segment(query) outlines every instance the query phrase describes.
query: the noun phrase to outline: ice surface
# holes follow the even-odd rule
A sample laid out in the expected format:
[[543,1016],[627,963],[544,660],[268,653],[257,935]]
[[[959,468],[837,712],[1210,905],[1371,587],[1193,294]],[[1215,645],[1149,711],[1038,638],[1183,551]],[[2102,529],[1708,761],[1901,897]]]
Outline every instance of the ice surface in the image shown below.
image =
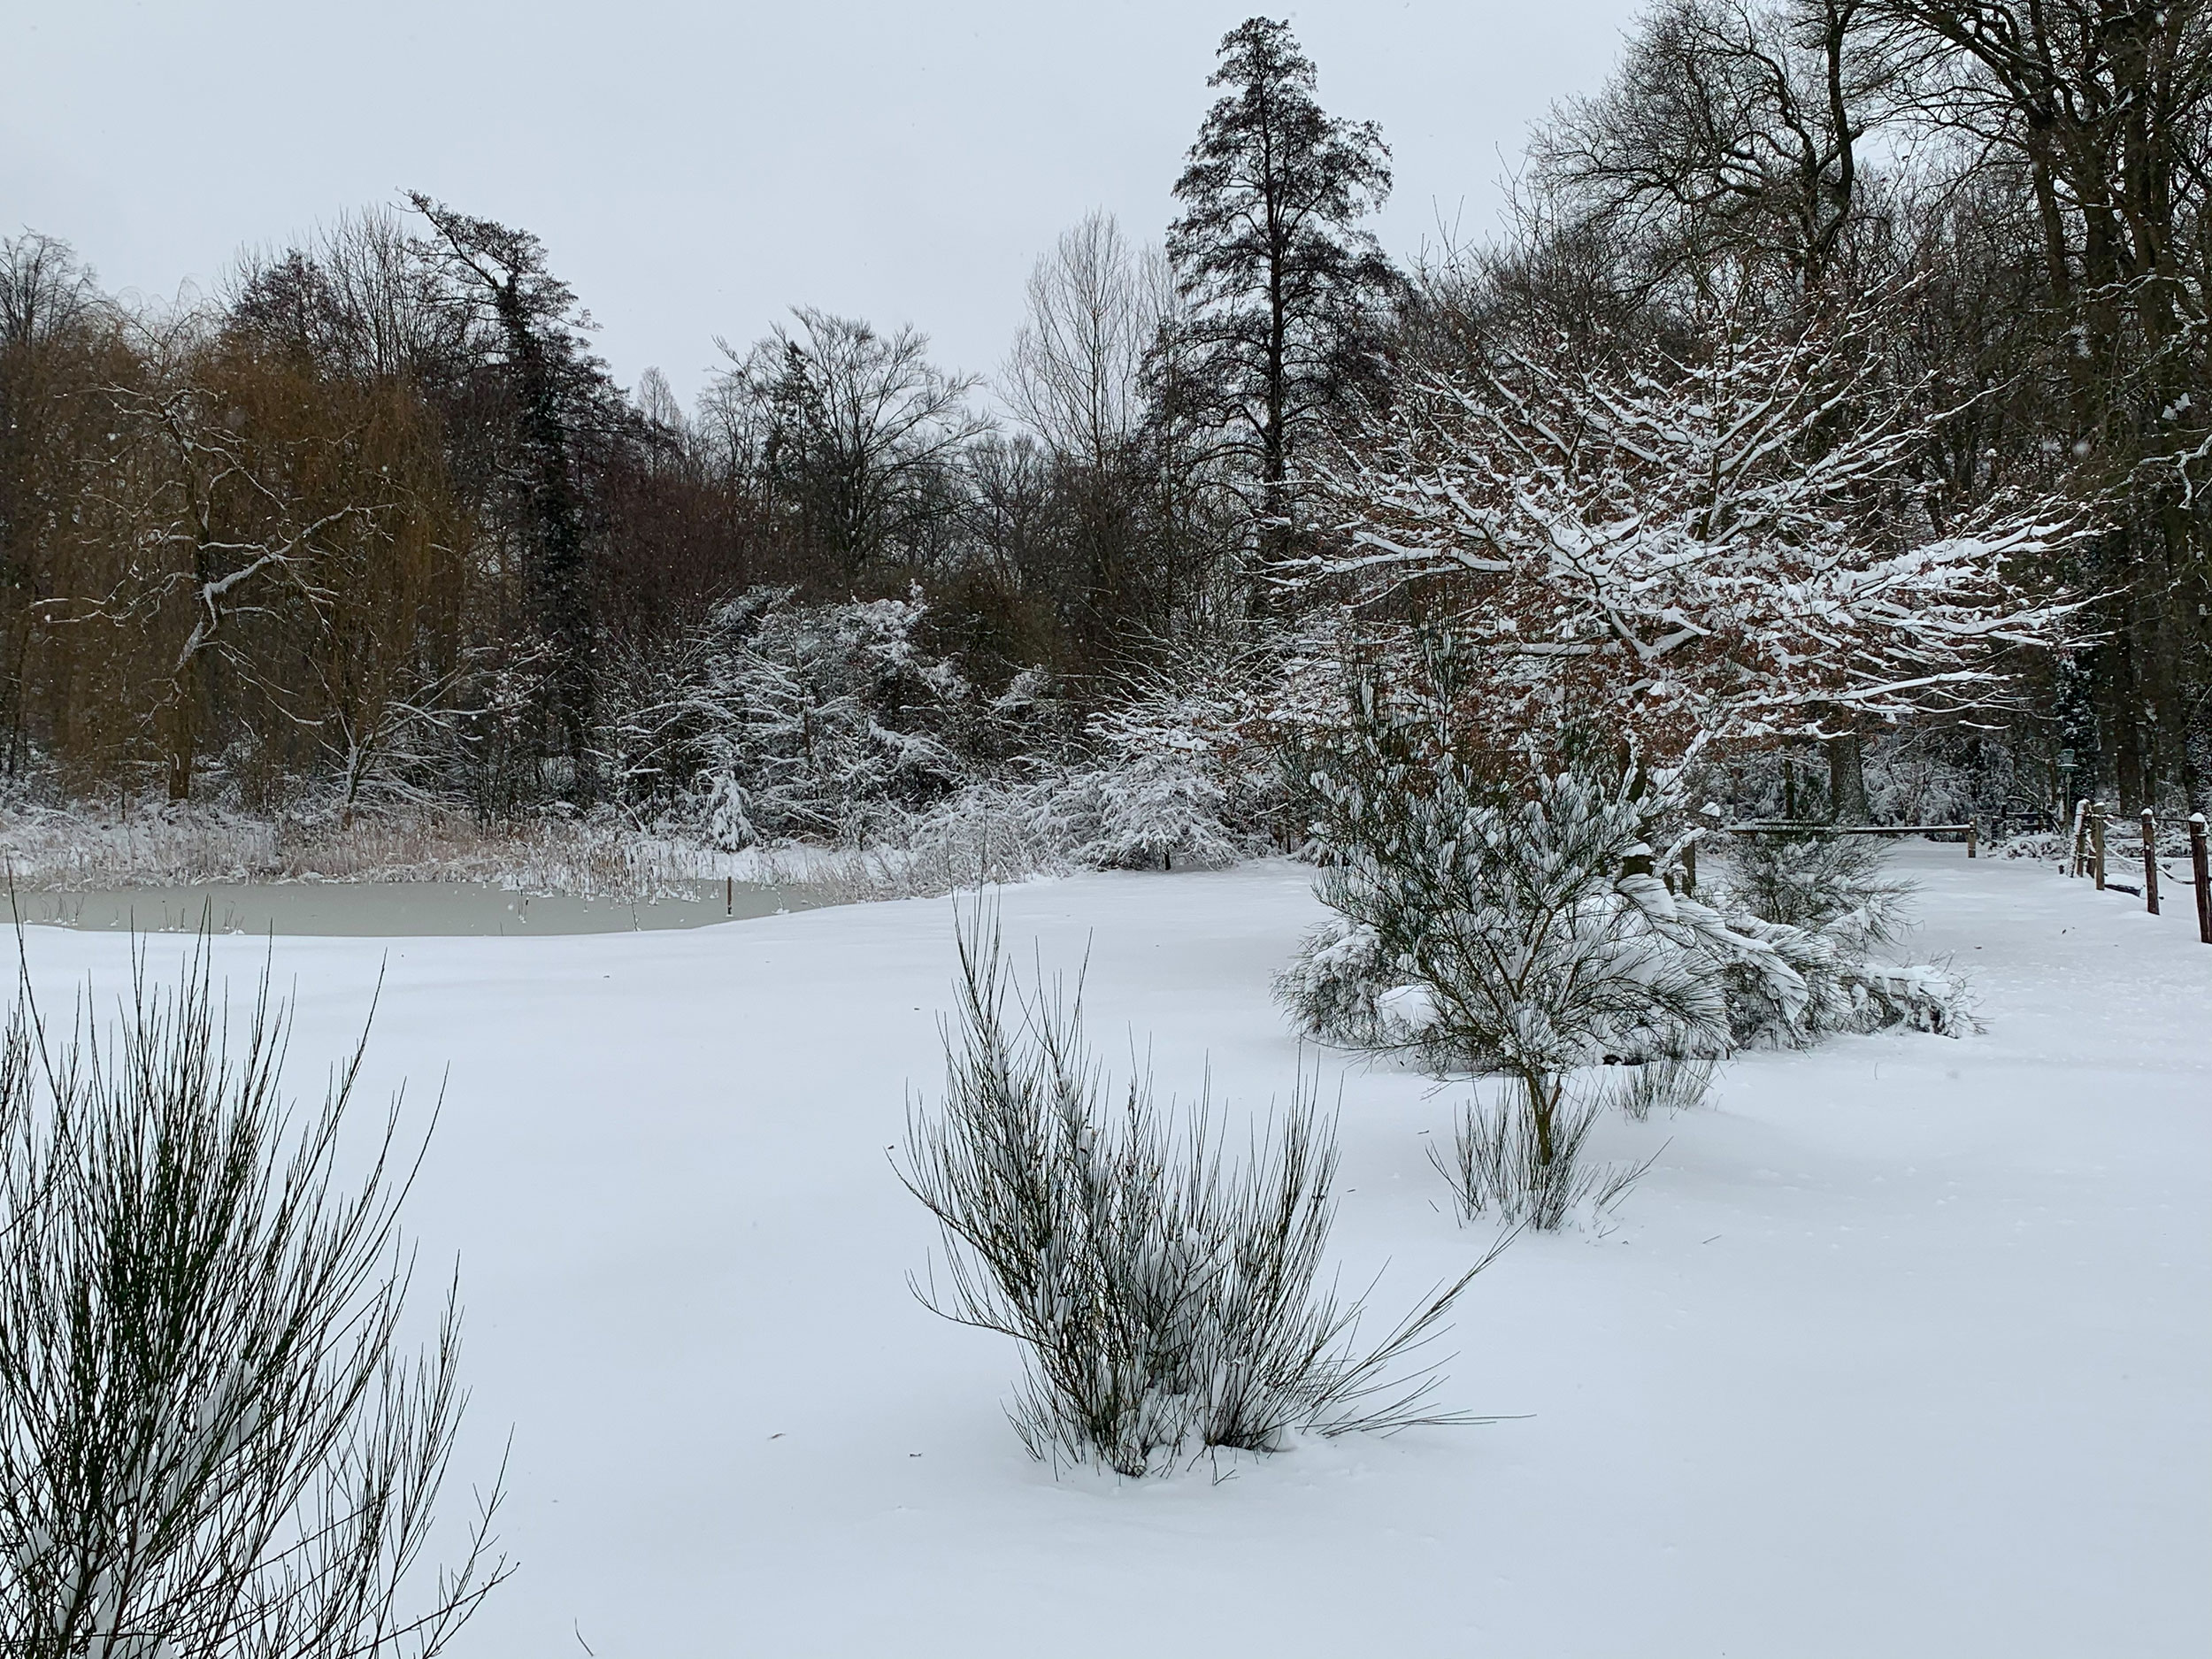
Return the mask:
[[810,908],[828,902],[823,893],[802,887],[749,882],[687,883],[693,896],[637,901],[524,893],[474,881],[296,881],[12,892],[0,898],[0,920],[103,931],[194,932],[204,925],[224,933],[371,937],[464,937],[535,936],[689,928]]
[[[950,907],[937,900],[827,910],[678,933],[518,940],[277,940],[276,979],[303,992],[293,1062],[311,1090],[389,958],[370,1081],[450,1077],[442,1125],[411,1210],[428,1264],[461,1255],[473,1404],[459,1471],[485,1471],[515,1436],[504,1539],[522,1566],[452,1651],[492,1659],[729,1655],[1085,1659],[1110,1655],[1819,1659],[2200,1655],[2212,1635],[2212,960],[2183,903],[2161,918],[2038,866],[1919,845],[1900,854],[1923,887],[1917,955],[1950,953],[1974,980],[1986,1033],[1957,1041],[1903,1032],[1740,1059],[1698,1112],[1601,1125],[1599,1156],[1659,1158],[1605,1237],[1522,1238],[1465,1297],[1444,1404],[1524,1420],[1303,1448],[1209,1478],[1130,1486],[1030,1463],[998,1410],[1018,1361],[1002,1340],[934,1321],[906,1291],[933,1239],[887,1165],[908,1085],[933,1090],[954,944]],[[1002,922],[1016,955],[1071,968],[1089,949],[1091,1031],[1110,1056],[1148,1045],[1164,1089],[1194,1090],[1210,1059],[1216,1100],[1257,1110],[1287,1094],[1299,1056],[1266,984],[1318,912],[1299,869],[1256,865],[1222,873],[1097,876],[1009,891]],[[1466,1263],[1488,1236],[1459,1228],[1424,1148],[1450,1125],[1459,1091],[1327,1057],[1323,1099],[1342,1086],[1344,1175],[1337,1244],[1350,1284],[1383,1269],[1386,1312]],[[58,1000],[88,972],[119,988],[127,949],[119,936],[35,931],[35,969]],[[259,942],[218,942],[234,984],[259,966]]]

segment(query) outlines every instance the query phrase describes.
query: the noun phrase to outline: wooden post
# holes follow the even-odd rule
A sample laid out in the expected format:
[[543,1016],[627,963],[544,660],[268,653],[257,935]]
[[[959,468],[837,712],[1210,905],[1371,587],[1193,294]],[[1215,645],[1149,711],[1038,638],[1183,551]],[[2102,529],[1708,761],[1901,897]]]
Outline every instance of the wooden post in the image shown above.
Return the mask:
[[2103,891],[2106,886],[2106,814],[2103,803],[2100,802],[2092,803],[2090,813],[2090,833],[2093,881],[2096,891]]
[[2144,895],[2147,912],[2155,916],[2160,913],[2155,842],[2156,823],[2154,809],[2146,806],[2140,814],[2144,873]]
[[1977,856],[1978,839],[1978,820],[1970,817],[1966,828],[1966,855],[1969,859],[1973,859]]
[[733,877],[726,875],[726,915],[733,916]]
[[2193,815],[2189,822],[2191,852],[2195,898],[2200,941],[2212,946],[2212,887],[2208,879],[2208,841],[2206,817],[2200,812]]
[[2078,799],[2073,811],[2070,849],[2066,870],[2070,878],[2078,879],[2084,872],[2087,803],[2085,799]]

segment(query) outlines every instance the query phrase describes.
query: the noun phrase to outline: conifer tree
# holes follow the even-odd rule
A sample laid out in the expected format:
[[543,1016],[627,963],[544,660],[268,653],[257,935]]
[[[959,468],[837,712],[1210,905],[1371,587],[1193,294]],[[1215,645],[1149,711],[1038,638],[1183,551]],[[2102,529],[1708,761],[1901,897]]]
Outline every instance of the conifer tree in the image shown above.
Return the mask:
[[1168,250],[1188,313],[1183,345],[1189,408],[1177,412],[1213,430],[1251,522],[1263,573],[1298,541],[1298,461],[1303,446],[1379,362],[1380,303],[1394,287],[1394,273],[1374,237],[1357,224],[1390,190],[1389,152],[1376,125],[1328,116],[1315,99],[1315,70],[1284,22],[1254,17],[1225,36],[1210,85],[1225,89],[1206,117],[1174,192],[1184,211],[1170,229]]
[[549,715],[573,769],[574,793],[587,802],[595,795],[595,732],[597,715],[597,635],[586,530],[586,500],[577,475],[584,413],[611,397],[603,366],[588,349],[580,330],[589,326],[568,286],[549,272],[541,243],[531,234],[457,212],[416,192],[409,199],[436,234],[419,250],[446,280],[458,305],[487,313],[503,357],[513,414],[517,480],[526,498],[529,588],[535,621],[552,653]]

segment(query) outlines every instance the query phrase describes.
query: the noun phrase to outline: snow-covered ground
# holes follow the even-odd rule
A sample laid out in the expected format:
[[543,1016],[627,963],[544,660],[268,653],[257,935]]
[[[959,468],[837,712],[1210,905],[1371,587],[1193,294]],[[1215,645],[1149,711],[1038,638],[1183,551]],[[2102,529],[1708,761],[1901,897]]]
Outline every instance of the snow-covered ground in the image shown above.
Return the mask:
[[[1977,983],[1985,1035],[1885,1035],[1737,1061],[1704,1110],[1603,1131],[1610,1155],[1659,1156],[1609,1234],[1519,1239],[1463,1301],[1446,1402],[1514,1420],[1311,1446],[1207,1477],[1131,1486],[1031,1463],[999,1412],[1018,1359],[1002,1341],[936,1321],[907,1292],[933,1240],[887,1164],[910,1087],[933,1091],[953,942],[949,905],[921,901],[793,914],[687,933],[556,939],[278,940],[275,972],[302,991],[294,1058],[302,1087],[357,1024],[380,960],[388,960],[373,1070],[426,1096],[449,1064],[445,1114],[411,1213],[428,1263],[461,1256],[473,1411],[457,1474],[486,1469],[514,1434],[503,1539],[521,1567],[453,1651],[495,1659],[777,1655],[1565,1655],[1773,1659],[2200,1655],[2212,1646],[2212,949],[2197,944],[2184,889],[2160,919],[2041,867],[1923,846],[1900,851],[1924,887],[1918,952],[1954,955]],[[1163,1087],[1192,1092],[1210,1064],[1216,1098],[1261,1110],[1287,1094],[1300,1056],[1266,985],[1317,909],[1298,869],[1263,865],[1220,874],[1094,876],[1008,891],[1002,921],[1016,953],[1071,967],[1089,948],[1091,1032],[1113,1058],[1147,1048]],[[1341,1088],[1344,1171],[1337,1242],[1349,1283],[1385,1268],[1377,1308],[1393,1315],[1486,1242],[1458,1226],[1424,1148],[1448,1129],[1460,1092],[1328,1056],[1324,1098]],[[40,980],[122,983],[123,941],[40,928],[29,935]],[[234,983],[263,947],[218,943]]]

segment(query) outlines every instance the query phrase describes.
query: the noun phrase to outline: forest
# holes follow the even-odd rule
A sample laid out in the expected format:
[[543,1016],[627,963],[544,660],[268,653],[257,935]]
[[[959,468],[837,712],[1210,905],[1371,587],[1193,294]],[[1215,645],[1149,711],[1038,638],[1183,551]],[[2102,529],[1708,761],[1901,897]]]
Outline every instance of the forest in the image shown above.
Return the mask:
[[1380,127],[1331,111],[1288,25],[1256,17],[1223,40],[1206,114],[1156,242],[1094,212],[1036,260],[1023,325],[987,380],[935,362],[926,335],[801,305],[750,343],[719,338],[721,369],[688,411],[655,371],[624,388],[593,351],[590,317],[534,235],[422,195],[341,212],[296,246],[243,256],[213,293],[165,304],[104,293],[56,226],[0,244],[0,774],[18,803],[156,813],[210,803],[311,836],[402,813],[496,826],[575,818],[724,849],[797,840],[906,846],[949,823],[999,823],[1037,858],[1110,865],[1214,861],[1310,838],[1304,759],[1348,730],[1360,692],[1423,693],[1440,641],[1494,765],[1526,776],[1593,742],[1697,778],[1697,793],[1776,818],[2055,827],[2077,796],[2184,812],[2212,807],[2211,23],[2202,4],[1669,0],[1640,16],[1608,82],[1554,109],[1518,162],[1509,218],[1487,239],[1394,261],[1363,225],[1393,184]]

